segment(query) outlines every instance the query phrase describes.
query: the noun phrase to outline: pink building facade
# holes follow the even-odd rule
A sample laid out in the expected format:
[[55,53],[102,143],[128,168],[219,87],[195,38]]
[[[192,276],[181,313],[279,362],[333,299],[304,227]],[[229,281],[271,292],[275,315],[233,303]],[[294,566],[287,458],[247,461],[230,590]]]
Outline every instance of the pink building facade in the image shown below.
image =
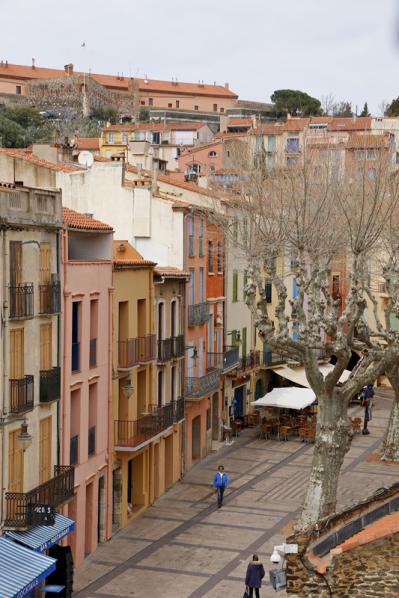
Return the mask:
[[113,231],[111,227],[82,214],[63,208],[63,218],[65,228],[62,247],[62,261],[64,288],[63,297],[62,365],[63,375],[61,410],[61,453],[63,462],[75,466],[75,497],[64,510],[76,523],[75,532],[69,535],[69,542],[72,548],[75,567],[79,567],[86,556],[95,550],[99,542],[109,539],[111,535],[112,515],[112,501],[111,497],[112,479],[111,455],[112,445],[112,245]]

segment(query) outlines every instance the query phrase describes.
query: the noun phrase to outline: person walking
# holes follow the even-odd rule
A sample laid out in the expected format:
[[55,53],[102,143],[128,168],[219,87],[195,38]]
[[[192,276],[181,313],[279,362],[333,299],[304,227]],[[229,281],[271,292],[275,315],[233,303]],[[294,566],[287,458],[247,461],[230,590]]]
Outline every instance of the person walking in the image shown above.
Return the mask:
[[374,393],[374,389],[372,384],[368,384],[363,390],[361,394],[361,404],[364,408],[364,420],[362,434],[365,435],[371,434],[368,428],[368,423],[372,418],[372,410]]
[[255,598],[260,598],[260,589],[262,584],[262,580],[265,575],[265,571],[263,565],[259,560],[258,554],[253,554],[252,561],[248,565],[246,574],[245,583],[249,591],[249,598],[253,598],[254,591],[255,589]]
[[217,493],[217,502],[218,508],[222,508],[221,507],[223,503],[224,491],[228,486],[230,482],[227,474],[225,473],[223,465],[219,465],[218,470],[215,474],[213,480],[213,486]]

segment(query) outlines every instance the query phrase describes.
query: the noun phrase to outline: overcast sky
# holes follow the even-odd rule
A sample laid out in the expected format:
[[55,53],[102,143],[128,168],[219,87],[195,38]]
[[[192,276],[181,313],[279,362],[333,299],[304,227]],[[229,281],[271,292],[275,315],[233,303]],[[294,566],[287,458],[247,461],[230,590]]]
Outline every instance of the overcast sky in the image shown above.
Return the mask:
[[0,38],[0,59],[19,64],[30,64],[33,56],[39,66],[61,67],[68,62],[73,62],[77,70],[90,69],[94,72],[142,76],[147,74],[149,78],[170,79],[175,76],[180,80],[228,83],[242,99],[268,101],[274,89],[287,88],[301,89],[319,98],[331,93],[339,100],[348,100],[361,108],[366,99],[372,112],[377,114],[382,100],[391,100],[399,95],[398,0],[216,0],[1,0],[2,16],[2,30]]

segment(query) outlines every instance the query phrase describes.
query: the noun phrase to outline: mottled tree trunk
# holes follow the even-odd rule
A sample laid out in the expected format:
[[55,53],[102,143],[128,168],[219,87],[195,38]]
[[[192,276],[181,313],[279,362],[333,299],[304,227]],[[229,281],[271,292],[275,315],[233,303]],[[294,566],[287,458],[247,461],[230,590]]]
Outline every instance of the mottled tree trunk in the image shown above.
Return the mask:
[[395,396],[390,415],[383,443],[381,454],[381,459],[388,461],[399,461],[399,368],[394,368],[396,369],[387,373],[390,382],[395,393]]
[[324,395],[318,396],[319,408],[318,419],[312,465],[309,483],[301,516],[297,525],[298,529],[304,528],[335,512],[336,506],[339,476],[345,456],[350,447],[352,436],[352,429],[347,415],[348,401],[338,395],[332,396]]

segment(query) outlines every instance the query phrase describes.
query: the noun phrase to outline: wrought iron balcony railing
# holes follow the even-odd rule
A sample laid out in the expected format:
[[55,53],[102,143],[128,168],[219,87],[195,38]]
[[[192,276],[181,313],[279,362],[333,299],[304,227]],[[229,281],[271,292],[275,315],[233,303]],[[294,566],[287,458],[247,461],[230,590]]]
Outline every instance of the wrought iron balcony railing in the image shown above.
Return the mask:
[[200,304],[188,305],[188,325],[193,326],[202,325],[208,321],[210,316],[209,312],[209,308],[207,303],[198,303]]
[[121,341],[119,341],[118,352],[118,364],[119,368],[127,368],[156,359],[156,339],[155,335],[147,335]]
[[286,359],[284,356],[268,351],[264,351],[263,354],[263,365],[266,366],[276,365],[278,364],[285,363]]
[[201,377],[185,377],[185,398],[201,398],[205,396],[210,392],[218,390],[220,385],[220,379],[221,369],[212,369]]
[[9,319],[22,319],[34,317],[34,287],[33,283],[22,283],[24,284],[10,285],[9,290],[10,294],[9,311]]
[[51,479],[30,491],[26,493],[5,492],[5,508],[6,512],[4,526],[8,529],[27,529],[32,526],[31,511],[31,507],[38,505],[43,505],[50,506],[55,508],[59,507],[73,497],[74,493],[74,466],[54,466],[54,475]]
[[60,367],[55,367],[48,370],[40,370],[40,403],[46,403],[60,399]]
[[60,283],[59,281],[51,282],[39,285],[40,307],[40,314],[55,314],[60,312],[61,306]]
[[17,414],[33,409],[34,403],[34,375],[27,375],[20,379],[9,379],[10,387],[10,413]]
[[237,368],[240,362],[239,355],[239,347],[226,347],[224,353],[208,353],[207,359],[207,363],[208,369],[213,368],[217,368],[225,372]]
[[175,423],[184,419],[184,399],[180,398],[162,407],[153,407],[150,413],[143,415],[136,420],[115,420],[115,446],[120,449],[123,447],[134,448],[138,446],[159,434]]
[[250,353],[241,357],[239,362],[238,369],[242,371],[251,370],[261,365],[261,351],[251,351]]
[[175,337],[170,337],[166,339],[158,340],[158,361],[164,362],[169,360],[173,358],[178,358],[184,356],[184,335],[180,335]]

